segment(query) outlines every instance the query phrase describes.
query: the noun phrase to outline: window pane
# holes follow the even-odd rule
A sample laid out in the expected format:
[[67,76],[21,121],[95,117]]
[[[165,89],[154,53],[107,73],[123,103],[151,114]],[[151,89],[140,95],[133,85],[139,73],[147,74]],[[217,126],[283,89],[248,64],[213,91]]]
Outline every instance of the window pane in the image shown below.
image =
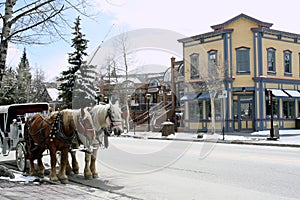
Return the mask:
[[250,69],[249,64],[250,63],[249,60],[249,50],[247,49],[240,49],[238,50],[237,51],[237,68],[238,72],[247,72],[251,71],[248,69]]
[[275,51],[273,50],[268,50],[268,71],[270,71],[274,72],[275,70]]
[[203,111],[202,102],[194,101],[193,102],[189,102],[189,114],[190,120],[199,120],[203,118]]
[[198,54],[194,54],[190,56],[190,78],[194,79],[195,78],[199,78],[199,56]]
[[287,100],[283,101],[283,114],[284,116],[282,117],[286,118],[290,118],[290,119],[295,117],[294,113],[295,105],[293,100]]
[[290,73],[292,72],[291,69],[291,53],[287,52],[285,52],[284,55],[284,69],[286,73]]

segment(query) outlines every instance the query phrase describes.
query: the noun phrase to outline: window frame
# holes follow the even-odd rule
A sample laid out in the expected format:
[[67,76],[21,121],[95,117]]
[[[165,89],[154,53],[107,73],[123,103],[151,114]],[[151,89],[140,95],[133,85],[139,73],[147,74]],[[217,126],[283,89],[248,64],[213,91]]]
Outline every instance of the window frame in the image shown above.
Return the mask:
[[288,119],[294,119],[295,117],[295,100],[293,99],[283,99],[282,103],[283,107],[282,110],[283,108],[283,118]]
[[[238,47],[240,48],[236,48],[236,68],[237,74],[250,74],[250,48],[246,47]],[[246,52],[246,60],[240,60],[242,59],[241,56],[242,56],[241,53],[243,53]]]
[[[267,51],[267,70],[268,74],[276,74],[276,49],[271,47],[272,48],[268,48]],[[273,60],[270,59],[270,56],[274,57],[273,58]],[[270,63],[272,66],[271,65],[272,69],[270,69]]]
[[[217,54],[217,50],[211,50],[209,51],[208,52],[208,73],[212,73],[213,72],[212,70],[212,66],[217,66],[218,64]],[[213,56],[214,56],[214,59],[210,58]]]
[[[292,52],[289,50],[285,50],[283,53],[283,61],[284,71],[284,75],[289,76],[293,75],[292,74]],[[290,58],[288,60],[289,62],[287,63],[287,62],[286,58]],[[287,71],[287,67],[286,65],[288,64],[288,66],[289,64],[288,69]]]

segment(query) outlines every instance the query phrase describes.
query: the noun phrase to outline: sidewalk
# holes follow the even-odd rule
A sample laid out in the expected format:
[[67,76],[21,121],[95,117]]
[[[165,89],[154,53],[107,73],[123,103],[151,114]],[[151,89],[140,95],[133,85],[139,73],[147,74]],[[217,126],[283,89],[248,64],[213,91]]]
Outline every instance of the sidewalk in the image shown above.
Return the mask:
[[176,132],[168,136],[162,136],[161,132],[135,132],[131,131],[128,133],[121,135],[124,137],[130,137],[144,139],[155,139],[174,140],[183,141],[206,142],[228,143],[237,144],[261,145],[274,146],[298,147],[300,147],[300,130],[296,129],[291,129],[287,130],[279,130],[280,139],[274,140],[269,140],[270,135],[270,131],[268,130],[250,133],[243,133],[239,132],[227,133],[225,131],[224,137],[224,141],[222,133],[211,135],[203,133],[203,138],[198,138],[198,133],[192,133]]

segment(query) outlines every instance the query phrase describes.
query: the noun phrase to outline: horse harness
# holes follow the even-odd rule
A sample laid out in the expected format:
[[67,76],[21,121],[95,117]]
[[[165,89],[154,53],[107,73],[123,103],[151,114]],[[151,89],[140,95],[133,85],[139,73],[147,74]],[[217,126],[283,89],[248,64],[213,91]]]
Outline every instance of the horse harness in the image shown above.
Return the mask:
[[[28,139],[29,141],[34,139],[31,137],[33,136],[41,134],[42,134],[42,131],[46,128],[50,126],[51,126],[50,134],[47,136],[43,135],[39,142],[34,142],[35,147],[30,151],[33,151],[40,146],[49,138],[50,142],[53,142],[54,138],[56,138],[56,137],[63,141],[67,142],[69,146],[70,149],[76,135],[73,133],[70,137],[65,135],[63,129],[63,121],[61,112],[58,112],[57,116],[56,117],[52,123],[49,123],[43,116],[39,115],[42,119],[42,121],[40,124],[40,129],[35,133],[34,134],[30,133],[30,126],[34,119],[34,117],[31,118],[28,122],[28,132],[30,137]],[[45,123],[48,125],[45,127],[43,127],[43,123]],[[45,144],[46,148],[48,148],[47,145],[48,144]]]

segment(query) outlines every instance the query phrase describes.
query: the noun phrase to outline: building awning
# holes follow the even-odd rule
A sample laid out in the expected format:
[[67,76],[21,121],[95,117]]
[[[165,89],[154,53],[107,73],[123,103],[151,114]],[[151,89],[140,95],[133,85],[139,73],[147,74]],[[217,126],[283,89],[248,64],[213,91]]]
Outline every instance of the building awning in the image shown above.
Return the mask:
[[202,92],[201,95],[198,96],[198,100],[200,101],[210,99],[210,96],[209,91],[204,91],[206,92]]
[[187,93],[179,100],[184,101],[191,101],[196,99],[199,94],[198,93],[190,92],[191,93]]
[[288,95],[294,98],[300,98],[300,93],[296,90],[284,90]]
[[269,89],[272,91],[272,95],[276,97],[290,97],[284,92],[282,91],[284,90],[278,89]]

